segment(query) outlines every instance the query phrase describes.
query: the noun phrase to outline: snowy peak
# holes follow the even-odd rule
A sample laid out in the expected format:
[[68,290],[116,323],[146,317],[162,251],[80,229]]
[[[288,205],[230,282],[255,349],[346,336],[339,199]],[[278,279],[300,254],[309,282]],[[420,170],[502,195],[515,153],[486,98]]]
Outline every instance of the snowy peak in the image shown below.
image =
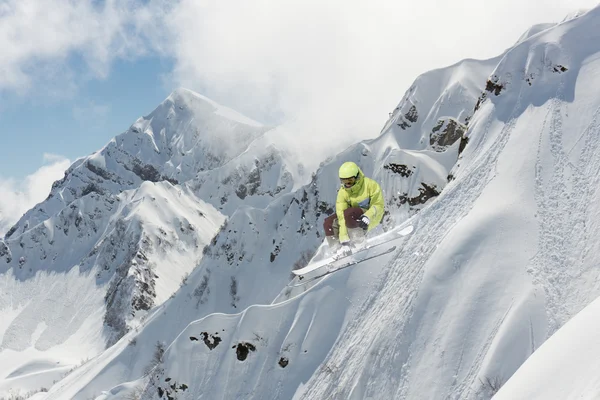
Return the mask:
[[[484,89],[485,81],[495,66],[491,61],[468,61],[449,68],[421,77],[401,104],[412,104],[403,115],[412,125],[405,129],[393,124],[376,139],[359,143],[323,164],[308,184],[294,191],[294,176],[284,153],[260,140],[254,141],[243,153],[223,165],[198,173],[194,179],[185,182],[185,187],[230,217],[204,253],[204,257],[174,297],[162,305],[136,333],[130,332],[95,364],[82,369],[85,379],[66,378],[64,387],[53,391],[50,398],[68,397],[76,393],[86,396],[94,392],[96,376],[112,377],[113,385],[128,379],[146,387],[148,394],[165,398],[183,396],[203,390],[204,396],[242,398],[248,395],[243,386],[221,381],[216,371],[226,371],[225,375],[237,377],[251,370],[265,371],[247,378],[266,383],[270,371],[278,370],[282,374],[274,385],[288,388],[279,392],[287,398],[316,371],[347,322],[343,317],[357,312],[347,298],[365,298],[385,263],[370,266],[371,275],[363,281],[355,279],[351,290],[347,290],[344,280],[311,296],[299,296],[305,288],[293,290],[284,286],[290,281],[290,269],[305,266],[314,254],[323,256],[323,219],[333,213],[339,182],[337,171],[343,161],[357,161],[366,174],[380,182],[386,198],[385,228],[393,233],[395,226],[413,215],[440,194],[448,182],[448,175],[458,159],[460,139],[464,133],[468,115],[472,113],[478,96]],[[178,366],[193,364],[192,358],[200,357],[214,367],[204,371],[204,380],[193,381],[192,376]],[[156,342],[165,342],[163,359],[150,360]],[[261,382],[255,396],[265,398],[273,387]],[[129,362],[135,353],[139,359],[125,372],[116,367]],[[114,388],[114,393],[129,393],[130,383]],[[269,321],[283,321],[276,335]],[[312,330],[310,320],[327,327]],[[408,112],[416,103],[423,114]],[[478,84],[471,80],[474,74],[482,78]],[[147,375],[149,363],[155,368],[153,374]],[[463,101],[466,87],[469,91],[469,101]],[[135,346],[126,346],[123,341],[136,342]],[[205,382],[221,382],[208,388]],[[423,131],[423,121],[432,127]],[[269,364],[262,370],[256,363]],[[340,317],[331,320],[336,309]],[[271,343],[279,343],[281,347],[275,349]],[[408,143],[415,143],[413,147],[403,148]],[[150,382],[141,376],[152,376]],[[321,300],[329,304],[324,309]]]
[[[595,91],[598,81],[597,9],[585,15],[529,36],[496,60],[463,62],[461,68],[438,70],[422,75],[407,93],[378,138],[355,145],[320,168],[306,194],[310,208],[312,193],[327,201],[337,185],[336,170],[341,161],[356,161],[382,184],[387,199],[422,182],[445,181],[444,172],[452,170],[454,176],[437,197],[410,220],[416,229],[409,238],[393,240],[397,253],[332,275],[297,292],[284,289],[270,304],[251,306],[240,314],[212,314],[190,323],[166,350],[149,379],[139,375],[107,394],[106,399],[127,395],[133,385],[140,385],[146,395],[154,399],[198,397],[225,398],[266,398],[273,397],[307,399],[350,398],[421,398],[488,399],[555,330],[598,295],[596,244],[600,235],[597,187],[600,158],[600,141],[597,137],[599,100]],[[252,247],[258,247],[263,239],[255,239],[249,224],[238,224],[219,235],[207,262],[230,256],[230,269],[250,264],[251,253],[238,242],[237,250],[245,250],[243,260],[236,259],[235,243],[242,228],[251,236]],[[300,212],[295,201],[290,209],[283,207],[286,195],[265,210],[266,226],[280,220],[285,211]],[[261,219],[251,210],[235,212],[240,221]],[[253,289],[239,280],[236,289],[247,299]],[[183,303],[191,288],[181,292],[167,308]],[[278,231],[289,243],[291,227],[283,223]],[[529,85],[526,78],[536,67],[542,70]],[[456,167],[460,135],[466,139]],[[266,278],[266,267],[258,262],[255,269]],[[193,284],[203,288],[200,276],[193,276]],[[269,281],[269,288],[280,283],[280,277]],[[180,317],[183,306],[169,312]],[[201,298],[208,304],[214,297]]]
[[385,194],[387,212],[384,224],[392,226],[412,216],[440,193],[453,177],[453,169],[468,140],[467,133],[469,122],[473,115],[478,98],[484,89],[486,80],[501,58],[497,57],[490,60],[465,60],[449,67],[428,72],[418,77],[390,116],[379,137],[353,146],[336,157],[333,162],[321,171],[322,175],[335,176],[335,167],[345,161],[355,161],[362,167],[366,174],[379,181]]
[[592,10],[590,9],[581,8],[581,9],[575,11],[570,13],[564,18],[562,22],[566,22],[580,17],[584,15],[588,12]]
[[515,44],[516,45],[517,45],[522,42],[523,42],[531,37],[536,35],[539,33],[549,29],[557,25],[556,23],[541,23],[543,24],[538,24],[534,25],[522,34]]
[[[139,120],[124,134],[116,137],[117,147],[126,150],[134,156],[142,155],[145,163],[160,167],[164,174],[179,181],[187,181],[200,171],[208,170],[223,165],[243,152],[256,139],[269,129],[256,122],[189,90],[179,89],[172,93],[159,107],[146,117]],[[150,149],[154,152],[140,154],[146,149]]]
[[[76,276],[76,290],[68,291],[50,278],[23,279],[29,290],[48,285],[71,302],[80,301],[79,293],[95,293],[82,304],[114,345],[52,387],[44,399],[121,399],[134,396],[158,400],[194,398],[398,399],[437,398],[487,400],[552,333],[600,294],[597,283],[600,201],[597,191],[600,167],[598,75],[600,8],[547,29],[532,27],[513,48],[492,60],[469,60],[421,75],[406,93],[377,138],[357,144],[322,164],[310,183],[296,190],[285,154],[264,143],[261,128],[188,91],[177,91],[155,111],[96,155],[71,168],[70,173],[82,166],[101,178],[80,175],[81,185],[60,183],[54,197],[78,206],[60,208],[51,224],[54,243],[85,239],[89,253],[77,249],[77,267],[66,272]],[[299,287],[289,288],[290,271],[324,254],[322,220],[333,211],[338,183],[337,170],[343,161],[354,161],[381,184],[386,200],[385,232],[376,238],[395,246],[392,252]],[[36,312],[10,309],[11,326],[2,340],[14,350],[30,350],[32,339],[40,349],[65,349],[45,337],[40,342]],[[31,236],[37,230],[24,227],[0,245],[0,256],[11,259],[10,271],[38,262]],[[246,144],[226,149],[210,134],[200,137],[202,151],[194,152],[195,115],[204,115],[198,126],[221,129],[224,116]],[[6,389],[32,366],[7,361],[12,353],[0,353]],[[78,226],[99,227],[92,239],[78,238],[77,222],[80,209],[86,209]],[[9,279],[1,305],[24,297]],[[91,182],[97,188],[79,197],[68,189],[87,187]],[[171,291],[159,285],[180,283],[172,297],[160,303]],[[52,326],[56,329],[72,309],[66,306]],[[415,228],[406,238],[396,234],[406,224]],[[85,215],[99,208],[99,221]],[[100,352],[85,342],[87,355]]]
[[178,105],[183,107],[188,106],[188,108],[197,109],[206,108],[207,110],[211,108],[213,113],[221,116],[230,121],[249,126],[262,127],[262,124],[249,118],[246,116],[234,110],[219,104],[208,98],[190,90],[183,88],[179,88],[169,95],[163,104],[169,102],[176,107]]
[[499,59],[496,58],[482,61],[474,60],[465,60],[449,67],[428,72],[418,77],[415,82],[408,90],[399,104],[390,115],[390,118],[382,130],[382,135],[393,135],[401,148],[409,150],[424,150],[430,148],[431,138],[438,131],[434,130],[444,118],[451,117],[461,124],[466,126],[472,116],[475,105],[482,89],[482,84],[493,70]]
[[487,81],[486,90],[479,99],[477,109],[488,97],[495,104],[514,104],[515,108],[501,107],[506,113],[500,116],[505,121],[524,112],[528,104],[539,106],[557,95],[566,101],[573,101],[578,74],[588,58],[600,49],[598,42],[600,35],[596,30],[590,30],[589,26],[599,18],[600,9],[593,10],[543,31],[522,41],[506,53]]
[[55,183],[48,198],[28,212],[5,236],[11,237],[17,229],[22,233],[26,226],[35,226],[61,210],[73,201],[90,193],[97,193],[102,195],[117,194],[124,190],[136,188],[144,181],[158,182],[163,181],[178,184],[191,180],[199,173],[223,166],[246,151],[253,142],[262,137],[270,129],[188,90],[181,89],[174,92],[148,116],[140,119],[127,131],[113,139],[101,150],[87,157],[78,160],[66,171],[63,179]]

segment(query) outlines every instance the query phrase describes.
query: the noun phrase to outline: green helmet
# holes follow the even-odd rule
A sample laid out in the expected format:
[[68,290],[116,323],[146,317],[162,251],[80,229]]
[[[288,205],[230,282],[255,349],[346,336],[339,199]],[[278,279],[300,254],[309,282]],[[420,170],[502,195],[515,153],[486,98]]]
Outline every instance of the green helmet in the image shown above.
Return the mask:
[[356,163],[352,162],[346,162],[341,165],[341,166],[339,170],[339,178],[342,179],[346,178],[357,177],[359,173],[359,168]]

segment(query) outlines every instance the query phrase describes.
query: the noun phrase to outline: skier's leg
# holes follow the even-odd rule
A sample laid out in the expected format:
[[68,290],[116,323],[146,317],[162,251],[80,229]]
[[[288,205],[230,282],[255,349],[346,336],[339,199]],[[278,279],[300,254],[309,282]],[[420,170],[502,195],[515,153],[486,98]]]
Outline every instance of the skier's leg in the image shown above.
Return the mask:
[[355,247],[361,248],[366,245],[366,230],[361,227],[358,222],[362,216],[364,212],[361,208],[357,207],[352,207],[345,210],[344,214],[349,236],[351,241]]
[[330,255],[334,255],[340,246],[339,237],[339,224],[336,213],[325,219],[324,224],[324,229],[328,246],[328,251],[326,252]]
[[350,229],[353,228],[360,228],[359,222],[364,212],[360,207],[353,207],[349,208],[344,211],[344,215],[346,224],[346,227]]
[[333,236],[327,236],[326,238],[328,247],[329,249],[328,251],[329,255],[333,255],[340,247],[340,243],[338,238]]
[[337,224],[337,214],[333,214],[324,219],[323,228],[326,236],[337,236],[336,228],[337,226],[339,230],[339,226]]
[[349,231],[348,232],[352,245],[358,249],[364,248],[366,245],[366,232],[364,229],[360,228],[351,228],[347,230]]

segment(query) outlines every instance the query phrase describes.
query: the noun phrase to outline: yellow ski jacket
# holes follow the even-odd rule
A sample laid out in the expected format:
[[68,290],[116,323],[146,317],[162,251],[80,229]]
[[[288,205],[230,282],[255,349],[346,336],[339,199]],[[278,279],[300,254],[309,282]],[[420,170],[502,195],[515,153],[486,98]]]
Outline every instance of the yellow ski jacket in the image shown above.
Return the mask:
[[339,189],[336,202],[336,210],[339,226],[339,239],[341,243],[350,239],[349,238],[344,216],[344,211],[349,208],[354,207],[359,207],[364,210],[364,214],[369,218],[370,222],[368,228],[369,231],[376,227],[382,221],[384,210],[384,198],[379,184],[375,181],[369,178],[365,177],[361,169],[359,167],[359,176],[355,185],[348,189],[343,186]]

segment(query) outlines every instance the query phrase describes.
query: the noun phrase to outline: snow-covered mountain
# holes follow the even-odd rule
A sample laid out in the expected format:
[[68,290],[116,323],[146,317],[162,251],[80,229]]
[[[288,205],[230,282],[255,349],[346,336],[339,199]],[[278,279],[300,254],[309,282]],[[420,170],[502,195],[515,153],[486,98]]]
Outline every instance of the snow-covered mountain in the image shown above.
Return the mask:
[[[49,388],[35,395],[35,399],[292,399],[489,399],[543,342],[599,295],[596,248],[600,234],[597,191],[600,167],[598,72],[600,7],[557,24],[534,26],[500,57],[485,61],[469,60],[420,75],[391,114],[379,137],[357,144],[323,162],[309,182],[269,138],[275,132],[187,90],[176,91],[149,116],[140,120],[100,151],[74,163],[46,200],[27,213],[0,243],[0,339],[0,394]],[[396,251],[297,288],[287,287],[292,269],[303,265],[322,248],[322,220],[333,211],[340,162],[355,161],[382,185],[388,209],[381,240],[390,240]],[[507,399],[532,384],[527,378],[545,363],[541,349],[497,396]],[[560,348],[580,325],[575,320],[543,347]],[[592,374],[587,381],[561,381],[596,393]],[[409,224],[416,229],[407,237],[396,236],[396,232]],[[235,138],[233,146],[226,146],[225,136]],[[566,388],[563,393],[581,393],[585,391]],[[561,370],[546,370],[550,377]]]
[[[0,294],[0,309],[2,314],[0,356],[0,375],[7,378],[0,382],[0,395],[8,389],[16,391],[34,381],[37,389],[49,386],[82,361],[94,357],[140,323],[147,311],[168,299],[202,258],[204,250],[221,228],[227,217],[214,206],[198,197],[204,191],[179,184],[179,180],[190,181],[207,169],[221,171],[210,179],[227,179],[236,183],[235,191],[241,192],[244,185],[250,185],[248,200],[259,196],[248,176],[237,176],[246,168],[253,172],[257,164],[263,167],[263,180],[274,187],[272,198],[291,190],[294,181],[281,154],[262,139],[269,129],[207,99],[186,90],[177,90],[149,116],[140,119],[126,132],[116,137],[101,150],[76,162],[67,170],[63,179],[55,183],[48,198],[28,212],[0,241],[0,277],[3,289]],[[260,148],[251,159],[243,155],[252,146]],[[218,199],[218,208],[236,201]],[[235,169],[225,165],[238,158]]]
[[[5,262],[2,272],[10,290],[3,293],[6,313],[2,352],[5,390],[35,385],[48,386],[90,357],[109,357],[108,365],[101,366],[104,384],[110,387],[126,379],[135,379],[146,373],[156,342],[170,343],[192,320],[217,312],[233,313],[253,305],[271,303],[286,285],[293,263],[306,263],[322,241],[321,221],[332,212],[337,186],[336,169],[341,159],[350,158],[360,162],[366,172],[382,180],[385,190],[398,194],[389,198],[388,226],[393,226],[394,216],[404,218],[440,192],[459,151],[457,137],[442,140],[435,151],[428,145],[401,149],[393,121],[400,113],[390,118],[390,127],[378,140],[359,144],[327,164],[303,187],[302,166],[290,165],[285,153],[275,148],[271,136],[283,134],[264,127],[187,90],[178,90],[154,111],[96,153],[76,161],[54,186],[47,200],[28,212],[0,242],[0,256]],[[120,360],[131,352],[112,345],[133,328],[141,337],[135,339],[136,366],[123,371]],[[94,395],[99,381],[95,376],[86,381],[71,373],[78,383],[69,387],[63,380],[54,387],[68,386],[71,394],[57,396],[65,398]],[[465,104],[472,109],[481,90],[474,88],[457,94],[457,103],[445,109],[444,117],[459,118]],[[146,310],[175,309],[180,317],[168,324],[156,314],[146,320]],[[45,340],[46,330],[60,331],[78,303],[87,305],[62,333]],[[425,99],[407,95],[397,110],[409,103],[428,110],[435,96]],[[449,76],[440,77],[440,98],[454,84]],[[404,134],[423,136],[420,122]],[[476,68],[477,63],[464,62],[450,69]],[[181,289],[166,305],[158,308],[181,284]],[[443,127],[435,136],[442,139],[447,129]],[[26,358],[14,358],[16,352],[29,354]],[[226,137],[235,140],[228,148]],[[87,365],[99,368],[95,360]],[[494,63],[484,63],[490,71]]]
[[[208,170],[198,171],[194,178],[184,182],[183,186],[230,217],[227,223],[204,252],[204,257],[173,298],[153,312],[139,329],[133,332],[92,361],[79,368],[53,387],[48,398],[86,398],[97,394],[99,381],[108,388],[124,380],[136,379],[149,372],[158,343],[170,344],[191,321],[216,313],[234,313],[256,304],[268,304],[278,297],[290,278],[290,271],[294,264],[307,262],[323,239],[321,229],[323,219],[332,212],[337,188],[337,168],[342,159],[352,158],[360,162],[366,172],[381,180],[385,191],[406,191],[388,200],[390,214],[387,225],[392,226],[394,217],[404,217],[436,195],[445,185],[449,170],[456,161],[459,143],[448,139],[434,151],[427,145],[412,149],[400,149],[394,128],[390,127],[378,140],[356,145],[320,169],[309,184],[293,192],[289,190],[295,181],[293,168],[282,169],[285,162],[275,148],[256,142],[234,160]],[[461,93],[459,104],[465,104],[472,110],[481,90],[475,89]],[[430,106],[415,96],[407,96],[402,102],[400,108],[408,101],[425,109]],[[450,69],[477,68],[477,62],[459,63]],[[445,116],[459,117],[463,107],[456,106],[454,110],[447,108]],[[423,135],[420,127],[406,130],[406,134]],[[481,61],[480,66],[491,71],[493,63]],[[425,184],[433,189],[425,195],[420,193]],[[449,88],[442,86],[438,98]],[[284,291],[283,297],[291,297],[293,293]],[[449,73],[444,83],[452,84]]]

